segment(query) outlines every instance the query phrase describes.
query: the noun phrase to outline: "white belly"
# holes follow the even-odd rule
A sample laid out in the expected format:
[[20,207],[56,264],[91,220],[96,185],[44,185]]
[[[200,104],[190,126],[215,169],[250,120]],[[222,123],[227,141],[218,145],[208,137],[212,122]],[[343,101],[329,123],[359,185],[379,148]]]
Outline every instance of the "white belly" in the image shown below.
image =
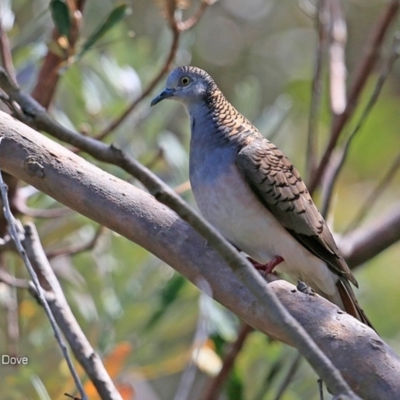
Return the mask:
[[196,183],[193,187],[194,195],[199,208],[205,218],[209,221],[228,239],[237,247],[255,260],[263,264],[268,262],[275,256],[281,256],[285,261],[276,267],[277,271],[285,272],[295,280],[300,279],[320,293],[330,297],[336,293],[336,286],[337,276],[330,271],[325,262],[313,255],[296,240],[276,219],[271,213],[258,199],[242,178],[235,166],[231,165],[229,173],[219,175],[219,176],[203,185]]

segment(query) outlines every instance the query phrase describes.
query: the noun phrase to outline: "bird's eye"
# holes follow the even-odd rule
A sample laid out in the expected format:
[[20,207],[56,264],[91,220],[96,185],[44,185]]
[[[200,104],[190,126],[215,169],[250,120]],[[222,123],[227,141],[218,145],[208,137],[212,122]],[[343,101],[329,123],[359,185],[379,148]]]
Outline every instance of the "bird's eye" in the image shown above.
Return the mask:
[[190,78],[186,76],[182,77],[180,82],[182,86],[187,86],[190,82]]

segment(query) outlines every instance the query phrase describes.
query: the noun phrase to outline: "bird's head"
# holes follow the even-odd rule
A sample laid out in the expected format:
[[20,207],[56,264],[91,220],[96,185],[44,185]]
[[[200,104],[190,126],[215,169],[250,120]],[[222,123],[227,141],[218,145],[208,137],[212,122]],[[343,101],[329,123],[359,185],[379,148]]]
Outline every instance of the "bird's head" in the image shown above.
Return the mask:
[[165,99],[173,99],[181,102],[187,106],[189,106],[201,100],[205,99],[207,95],[211,93],[216,86],[211,77],[203,70],[199,68],[190,66],[183,66],[175,69],[170,73],[167,79],[166,88],[156,97],[151,101],[151,106],[153,106]]

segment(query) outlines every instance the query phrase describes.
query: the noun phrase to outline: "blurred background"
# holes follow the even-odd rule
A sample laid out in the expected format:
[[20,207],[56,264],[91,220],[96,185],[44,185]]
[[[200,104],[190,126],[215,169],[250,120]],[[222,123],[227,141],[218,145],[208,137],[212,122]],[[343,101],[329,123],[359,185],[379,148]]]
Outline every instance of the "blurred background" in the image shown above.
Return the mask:
[[[20,188],[28,202],[24,220],[35,220],[43,243],[75,315],[92,345],[105,361],[107,369],[126,399],[166,400],[175,398],[185,369],[193,361],[195,375],[188,399],[200,399],[209,381],[219,370],[229,345],[235,341],[242,324],[235,316],[213,301],[155,257],[136,245],[63,207],[50,198],[21,183]],[[314,68],[318,38],[316,27],[316,1],[241,0],[221,0],[211,4],[194,28],[181,34],[173,65],[195,65],[208,71],[229,100],[287,155],[306,178],[306,147]],[[128,1],[127,15],[116,23],[83,54],[66,62],[60,70],[60,77],[49,111],[60,122],[87,135],[96,136],[123,112],[131,101],[140,96],[163,67],[171,46],[172,34],[165,16],[166,0]],[[74,394],[74,385],[42,309],[25,289],[17,289],[0,282],[0,354],[16,354],[28,357],[28,365],[20,367],[0,366],[0,399],[62,399],[65,392]],[[398,155],[400,147],[399,110],[400,66],[395,64],[376,105],[357,134],[335,188],[328,220],[338,236],[350,225],[366,198],[382,180]],[[174,102],[165,102],[151,110],[149,101],[165,86],[165,76],[155,88],[104,141],[116,144],[147,165],[195,207],[188,183],[189,122],[183,107]],[[297,356],[297,351],[253,331],[247,337],[219,398],[233,400],[318,399],[317,376],[305,362],[301,361],[288,386],[279,397],[278,392]],[[28,93],[34,89],[42,62],[50,46],[54,24],[47,0],[1,0],[1,17],[3,28],[8,34],[18,83]],[[381,336],[400,354],[399,269],[400,245],[396,244],[354,271],[360,286],[357,297]],[[352,83],[373,27],[389,2],[382,0],[348,0],[341,3],[347,27],[346,61],[348,86]],[[121,2],[88,0],[85,5],[77,48],[101,26]],[[378,219],[400,200],[400,176],[393,171],[390,182],[361,223],[361,228]],[[331,117],[325,73],[317,130],[316,156],[320,158],[330,132]],[[381,57],[360,98],[360,104],[365,105],[372,95],[381,68],[389,55],[394,34],[399,27],[398,19],[388,31]],[[21,279],[29,278],[16,254],[2,253],[2,263],[10,273]],[[183,20],[195,14],[200,1],[184,0],[179,3]],[[138,185],[130,176],[113,166],[98,164],[102,169]],[[90,399],[98,398],[79,366]],[[361,114],[358,110],[344,131],[349,133]],[[317,191],[313,197],[320,205],[321,193]],[[20,330],[16,333],[10,328],[15,322]]]

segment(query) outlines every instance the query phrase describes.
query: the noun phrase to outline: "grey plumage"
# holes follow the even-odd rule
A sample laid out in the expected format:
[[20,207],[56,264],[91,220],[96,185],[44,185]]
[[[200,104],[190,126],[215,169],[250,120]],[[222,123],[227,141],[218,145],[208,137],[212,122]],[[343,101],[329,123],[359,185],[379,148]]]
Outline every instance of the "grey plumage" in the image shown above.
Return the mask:
[[152,101],[153,106],[163,99],[170,98],[183,102],[191,118],[190,179],[196,201],[203,215],[229,240],[238,248],[260,263],[266,263],[276,256],[283,257],[284,262],[275,267],[277,271],[286,272],[295,279],[301,279],[317,292],[368,325],[372,325],[359,305],[349,282],[357,286],[357,282],[340,253],[329,229],[314,203],[298,172],[284,154],[261,134],[256,128],[229,103],[208,74],[199,68],[186,66],[177,68],[169,75],[165,90]]

